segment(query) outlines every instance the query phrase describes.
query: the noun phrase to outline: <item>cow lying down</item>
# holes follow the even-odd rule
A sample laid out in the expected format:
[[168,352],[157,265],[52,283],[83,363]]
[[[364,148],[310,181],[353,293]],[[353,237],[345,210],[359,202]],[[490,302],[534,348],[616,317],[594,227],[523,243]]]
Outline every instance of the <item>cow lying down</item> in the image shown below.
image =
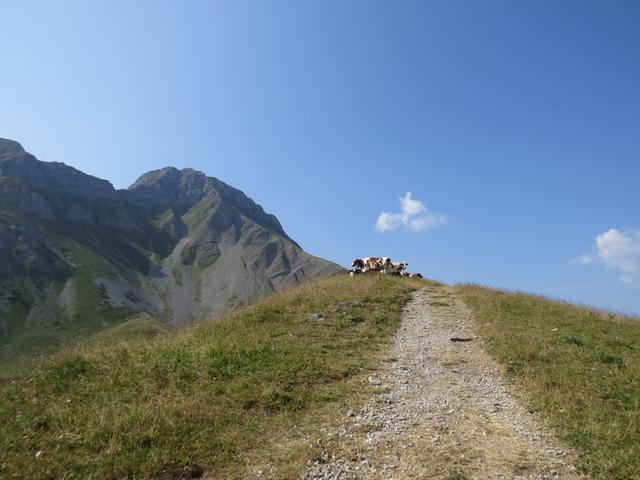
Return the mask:
[[416,273],[402,272],[401,276],[407,276],[411,278],[423,278],[423,275],[420,273]]

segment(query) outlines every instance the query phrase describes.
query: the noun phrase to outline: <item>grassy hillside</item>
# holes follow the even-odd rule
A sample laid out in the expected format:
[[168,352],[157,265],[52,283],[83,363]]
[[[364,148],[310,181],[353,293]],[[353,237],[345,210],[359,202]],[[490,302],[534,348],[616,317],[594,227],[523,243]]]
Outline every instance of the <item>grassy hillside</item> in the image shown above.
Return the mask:
[[[110,307],[106,299],[104,290],[94,281],[97,276],[114,280],[126,273],[87,246],[88,238],[101,237],[101,245],[113,252],[120,248],[120,253],[111,257],[130,264],[140,263],[140,254],[133,247],[107,235],[107,229],[98,230],[96,226],[80,227],[62,222],[56,223],[39,220],[0,201],[0,225],[18,225],[26,232],[32,232],[31,244],[26,240],[27,234],[20,234],[18,243],[11,250],[12,272],[10,281],[0,278],[0,304],[2,299],[2,290],[10,284],[9,309],[0,312],[0,325],[5,324],[5,328],[0,328],[0,363],[13,369],[20,368],[23,363],[38,355],[51,353],[61,346],[84,340],[88,337],[137,315],[138,311],[121,307]],[[68,297],[68,308],[62,308],[59,304],[59,297],[71,275],[71,293]],[[0,248],[7,250],[7,238],[0,233]],[[53,248],[59,255],[54,255],[44,244]],[[122,258],[126,253],[135,252],[130,258]],[[68,260],[69,264],[62,262],[62,257]],[[47,261],[37,262],[43,256]],[[33,318],[29,318],[29,312],[34,312]],[[136,279],[131,274],[129,280]]]
[[[363,380],[369,370],[379,365],[385,348],[398,324],[399,312],[410,291],[424,284],[419,281],[381,276],[352,278],[340,276],[308,284],[269,298],[227,316],[219,321],[172,333],[140,320],[131,326],[114,331],[81,350],[69,351],[43,364],[34,366],[12,379],[0,381],[0,477],[33,479],[110,478],[194,478],[205,473],[214,478],[240,478],[259,469],[284,479],[294,476],[315,453],[312,445],[305,443],[305,436],[331,423],[368,395],[373,387]],[[135,339],[138,329],[144,339]]]
[[531,408],[548,419],[562,438],[580,451],[581,466],[595,478],[627,480],[640,478],[640,321],[613,314],[528,295],[481,288],[476,286],[459,286],[458,290],[474,313],[482,335],[486,338],[491,352],[504,366],[506,371],[518,385]]

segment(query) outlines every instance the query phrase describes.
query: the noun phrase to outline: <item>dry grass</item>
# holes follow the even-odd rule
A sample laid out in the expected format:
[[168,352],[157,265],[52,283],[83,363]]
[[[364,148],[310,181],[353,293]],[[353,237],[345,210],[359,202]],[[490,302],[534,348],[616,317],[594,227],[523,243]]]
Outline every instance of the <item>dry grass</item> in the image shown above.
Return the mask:
[[469,285],[456,287],[475,315],[482,335],[487,339],[490,351],[504,366],[507,373],[512,376],[530,407],[548,419],[561,437],[580,451],[580,466],[597,478],[626,480],[640,478],[640,324],[637,320],[607,312],[581,307],[536,296],[495,290]]
[[[425,283],[404,278],[338,276],[272,296],[215,322],[173,333],[163,332],[160,336],[138,340],[99,342],[82,350],[69,351],[45,363],[30,368],[13,379],[0,381],[0,477],[70,479],[147,478],[160,479],[194,478],[203,475],[212,478],[241,478],[261,467],[269,477],[293,478],[315,453],[304,441],[308,433],[344,414],[348,405],[370,394],[358,379],[376,366],[397,327],[400,309],[410,291]],[[312,313],[322,313],[326,319],[318,322],[308,319]],[[154,333],[142,328],[145,335]]]

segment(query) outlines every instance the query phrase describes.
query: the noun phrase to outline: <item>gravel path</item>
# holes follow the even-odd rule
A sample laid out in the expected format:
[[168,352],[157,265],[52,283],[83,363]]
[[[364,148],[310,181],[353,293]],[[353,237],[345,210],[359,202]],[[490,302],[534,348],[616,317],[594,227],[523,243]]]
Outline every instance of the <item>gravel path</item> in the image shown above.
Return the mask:
[[[310,466],[303,475],[303,479],[445,479],[451,480],[522,479],[572,479],[583,478],[572,464],[573,453],[560,444],[534,413],[527,412],[508,392],[506,381],[497,365],[485,352],[476,332],[471,314],[449,287],[428,287],[415,293],[404,309],[402,325],[396,335],[391,360],[378,375],[368,378],[382,393],[376,395],[358,412],[349,411],[344,422],[336,431],[328,432],[323,442],[323,458]],[[451,342],[454,337],[468,341]]]

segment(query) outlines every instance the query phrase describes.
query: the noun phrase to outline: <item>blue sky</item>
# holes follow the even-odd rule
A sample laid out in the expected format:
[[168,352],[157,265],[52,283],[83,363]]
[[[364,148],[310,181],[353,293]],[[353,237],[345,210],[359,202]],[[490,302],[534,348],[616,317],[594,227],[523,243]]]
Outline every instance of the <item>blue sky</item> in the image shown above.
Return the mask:
[[197,168],[241,189],[280,219],[288,233],[309,251],[347,266],[355,256],[383,255],[410,262],[410,269],[447,282],[471,282],[529,291],[640,314],[640,3],[633,1],[419,1],[415,2],[323,1],[195,1],[55,2],[5,1],[1,5],[0,54],[0,137],[16,139],[41,160],[62,161],[125,188],[146,171],[168,165]]

